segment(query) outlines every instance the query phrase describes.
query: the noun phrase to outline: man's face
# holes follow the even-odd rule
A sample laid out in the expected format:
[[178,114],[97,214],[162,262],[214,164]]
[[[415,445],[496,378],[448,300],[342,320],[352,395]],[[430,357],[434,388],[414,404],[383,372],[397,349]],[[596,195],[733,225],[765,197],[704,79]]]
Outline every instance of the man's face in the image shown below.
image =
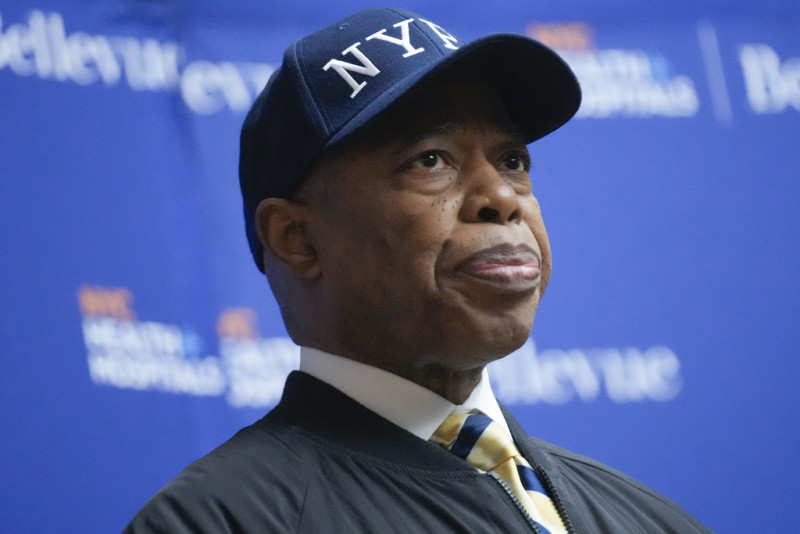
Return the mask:
[[450,82],[432,84],[379,120],[376,126],[317,167],[299,196],[311,209],[308,230],[322,265],[320,306],[329,323],[321,326],[331,344],[323,348],[407,376],[413,372],[436,367],[452,370],[474,369],[511,352],[527,340],[539,300],[550,275],[550,248],[537,201],[533,196],[528,173],[530,166],[529,154],[499,97],[490,89],[471,81]]

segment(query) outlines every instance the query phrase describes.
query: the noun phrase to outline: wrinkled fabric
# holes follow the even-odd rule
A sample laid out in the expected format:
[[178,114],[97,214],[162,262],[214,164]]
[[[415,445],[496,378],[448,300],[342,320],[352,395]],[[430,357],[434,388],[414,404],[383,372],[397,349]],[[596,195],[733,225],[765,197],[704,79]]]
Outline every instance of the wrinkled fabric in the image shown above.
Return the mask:
[[[126,533],[176,533],[323,532],[372,533],[397,532],[533,532],[527,518],[496,480],[436,445],[420,439],[370,411],[332,387],[302,372],[293,372],[287,380],[282,400],[270,413],[188,467],[162,489],[136,515],[126,529]],[[571,533],[701,533],[710,532],[673,502],[628,477],[594,461],[529,437],[508,412],[504,412],[519,449],[533,466],[544,470],[552,483],[554,501],[562,503]]]

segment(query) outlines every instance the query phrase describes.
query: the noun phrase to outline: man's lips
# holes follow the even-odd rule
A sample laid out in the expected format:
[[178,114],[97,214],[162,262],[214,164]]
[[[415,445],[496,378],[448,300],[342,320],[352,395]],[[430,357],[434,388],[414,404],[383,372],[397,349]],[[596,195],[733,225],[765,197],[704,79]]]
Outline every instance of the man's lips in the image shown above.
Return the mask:
[[477,279],[480,281],[512,291],[525,291],[536,288],[538,286],[541,273],[539,256],[528,246],[524,245],[513,246],[508,244],[503,244],[487,248],[474,254],[458,265],[456,271]]

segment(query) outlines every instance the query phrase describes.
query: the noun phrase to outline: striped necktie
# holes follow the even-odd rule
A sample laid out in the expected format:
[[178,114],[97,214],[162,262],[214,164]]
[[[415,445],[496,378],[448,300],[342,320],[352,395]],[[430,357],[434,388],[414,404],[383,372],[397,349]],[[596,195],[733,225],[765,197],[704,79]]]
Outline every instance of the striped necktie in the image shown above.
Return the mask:
[[431,437],[431,441],[442,446],[484,472],[493,472],[506,483],[541,531],[550,534],[566,534],[566,528],[556,509],[532,468],[520,454],[513,441],[504,428],[489,417],[481,414],[451,414]]

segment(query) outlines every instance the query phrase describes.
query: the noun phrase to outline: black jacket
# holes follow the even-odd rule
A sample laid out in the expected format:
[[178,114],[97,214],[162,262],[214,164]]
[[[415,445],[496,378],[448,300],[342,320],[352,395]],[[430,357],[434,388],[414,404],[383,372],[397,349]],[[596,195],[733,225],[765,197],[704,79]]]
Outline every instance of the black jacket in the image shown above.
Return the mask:
[[[535,531],[497,480],[477,470],[448,452],[401,429],[326,384],[297,371],[288,378],[282,400],[270,413],[206,456],[194,462],[154,496],[134,518],[125,532],[185,532],[410,533],[474,532],[497,533]],[[677,505],[634,480],[599,463],[528,436],[506,410],[505,415],[519,449],[539,473],[572,533],[682,533],[709,532]]]

